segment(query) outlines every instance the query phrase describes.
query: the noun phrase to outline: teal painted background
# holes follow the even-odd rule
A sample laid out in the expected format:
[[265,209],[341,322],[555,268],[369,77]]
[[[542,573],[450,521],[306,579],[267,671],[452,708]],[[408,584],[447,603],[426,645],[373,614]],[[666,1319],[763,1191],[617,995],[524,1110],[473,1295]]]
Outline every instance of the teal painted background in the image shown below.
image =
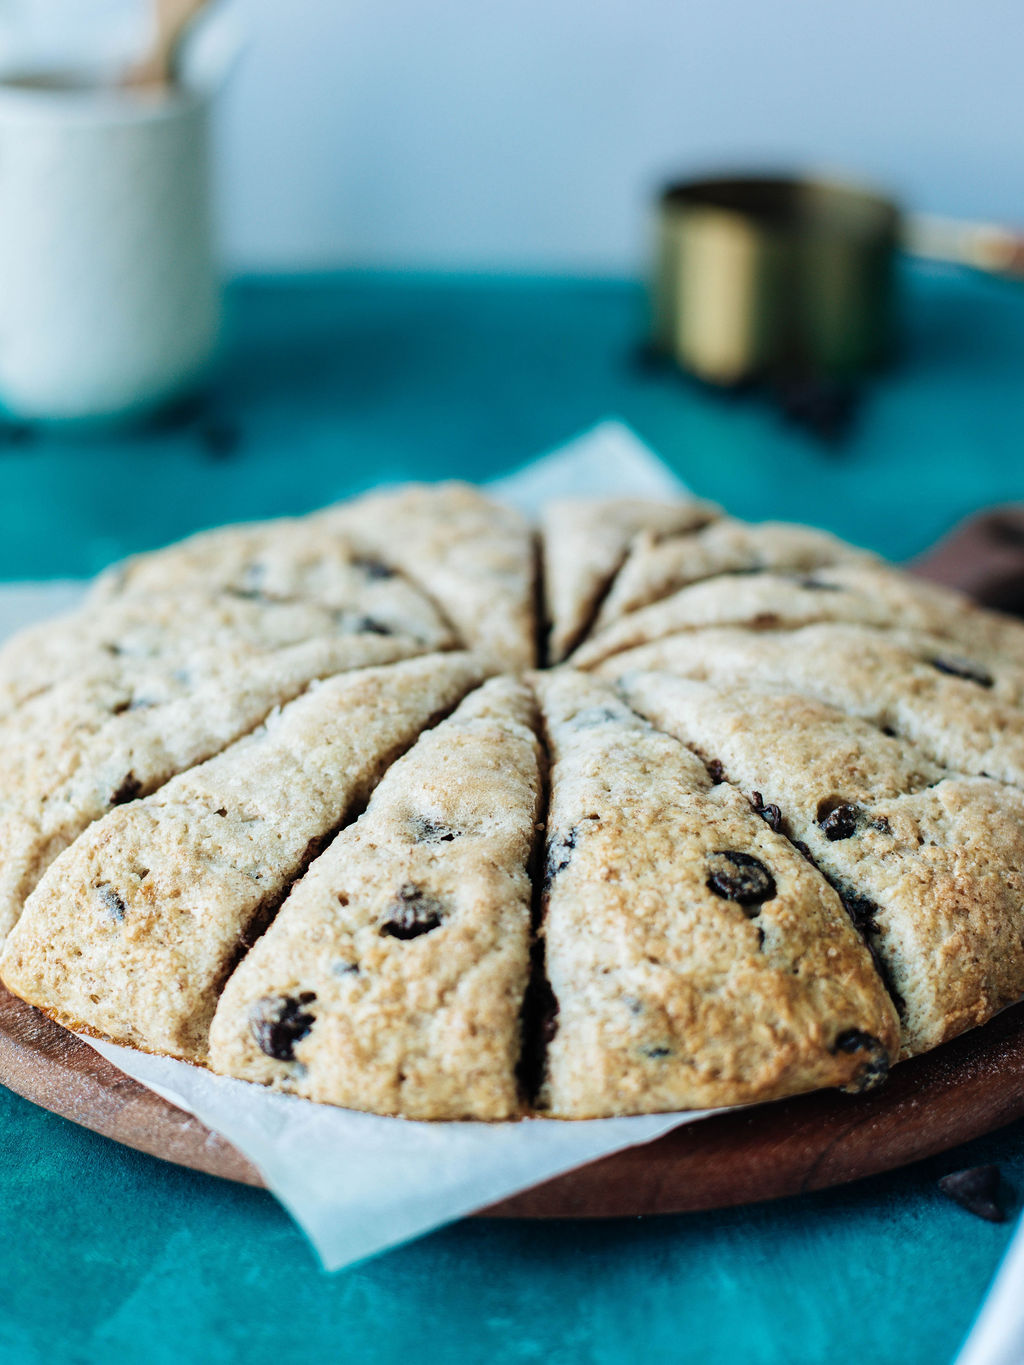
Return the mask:
[[[906,274],[907,350],[901,366],[871,390],[850,443],[827,451],[752,400],[723,400],[637,362],[644,317],[642,293],[629,283],[354,276],[241,282],[233,288],[222,372],[205,407],[145,434],[73,435],[0,428],[0,579],[75,575],[94,571],[117,556],[219,521],[306,510],[381,479],[457,475],[485,480],[612,414],[630,422],[696,490],[745,516],[806,518],[899,557],[920,550],[957,518],[988,502],[1024,497],[1024,293],[990,281],[915,272]],[[301,1237],[269,1196],[181,1170],[114,1145],[0,1090],[0,1360],[6,1365],[74,1365],[114,1359],[153,1365],[190,1360],[276,1365],[295,1360],[626,1365],[713,1361],[749,1365],[948,1365],[1009,1239],[1010,1227],[982,1224],[937,1194],[935,1177],[960,1165],[999,1160],[1014,1190],[1024,1192],[1024,1125],[1017,1124],[962,1151],[846,1189],[719,1214],[591,1224],[466,1222],[332,1278],[322,1274]]]

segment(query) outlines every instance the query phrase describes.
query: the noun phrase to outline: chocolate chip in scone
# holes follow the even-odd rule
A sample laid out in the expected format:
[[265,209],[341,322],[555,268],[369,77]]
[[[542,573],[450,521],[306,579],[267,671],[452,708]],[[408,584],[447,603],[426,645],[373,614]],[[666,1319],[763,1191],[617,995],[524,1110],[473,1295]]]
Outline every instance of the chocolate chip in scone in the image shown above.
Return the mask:
[[572,719],[573,728],[580,729],[591,728],[603,724],[617,721],[621,719],[620,715],[610,707],[604,706],[591,706],[578,711]]
[[889,1071],[889,1060],[887,1052],[879,1040],[872,1035],[857,1029],[848,1029],[839,1034],[833,1046],[833,1052],[850,1054],[865,1053],[864,1059],[858,1074],[842,1088],[848,1093],[861,1093],[877,1086],[885,1080]]
[[105,909],[111,919],[117,922],[122,922],[125,917],[127,907],[123,899],[109,882],[101,882],[95,888]]
[[364,615],[357,618],[353,625],[354,633],[365,633],[383,636],[392,636],[394,632],[391,627],[369,616]]
[[818,822],[827,839],[831,842],[841,841],[852,837],[856,831],[859,815],[859,809],[852,804],[842,803],[823,810],[823,805],[818,806]]
[[134,800],[142,792],[142,783],[135,777],[134,772],[129,771],[122,780],[118,786],[109,796],[108,803],[111,807],[122,805]]
[[751,855],[731,850],[719,850],[710,854],[707,861],[709,874],[706,884],[711,891],[724,899],[736,902],[744,907],[754,907],[774,898],[777,893],[775,880],[764,864]]
[[880,909],[875,902],[853,891],[841,883],[833,882],[833,886],[854,926],[862,936],[877,932],[876,917]]
[[544,879],[544,887],[549,887],[557,875],[567,867],[571,860],[571,854],[575,850],[578,830],[574,828],[564,836],[555,840],[549,845],[545,862]]
[[251,1007],[249,1013],[250,1030],[260,1049],[268,1056],[279,1061],[294,1061],[294,1046],[309,1033],[316,1017],[305,1008],[316,1000],[316,993],[307,991],[295,996],[268,996],[258,999]]
[[709,759],[705,765],[706,769],[714,785],[720,785],[725,779],[725,771],[722,762],[718,759]]
[[827,592],[839,592],[843,591],[842,585],[833,583],[825,582],[813,577],[803,577],[797,579],[797,585],[802,588],[812,591]]
[[653,1060],[660,1060],[671,1055],[671,1048],[664,1046],[657,1045],[642,1047],[640,1050],[643,1055]]
[[976,1216],[991,1222],[1004,1222],[1008,1218],[1000,1196],[1001,1181],[999,1167],[995,1165],[984,1165],[951,1173],[938,1180],[938,1186],[942,1193]]
[[571,860],[571,855],[576,848],[582,825],[586,822],[600,823],[600,817],[595,814],[584,816],[580,824],[572,828],[568,833],[549,844],[546,857],[543,883],[545,888],[549,888],[556,876],[568,866]]
[[449,827],[440,822],[424,817],[416,816],[410,822],[414,838],[417,843],[437,844],[451,842],[461,835],[461,831]]
[[358,557],[351,561],[352,567],[360,571],[371,581],[387,580],[395,577],[395,570],[378,559],[367,557]]
[[933,658],[929,661],[934,668],[944,674],[973,682],[984,688],[992,688],[994,681],[992,676],[980,666],[968,660],[954,656],[942,656]]
[[780,807],[773,803],[765,803],[760,792],[754,791],[751,795],[750,800],[755,813],[763,818],[773,831],[778,832],[782,824],[782,817]]
[[404,883],[398,890],[394,900],[387,908],[379,931],[382,936],[393,937],[403,941],[413,939],[441,927],[445,916],[441,902],[430,896],[414,883]]

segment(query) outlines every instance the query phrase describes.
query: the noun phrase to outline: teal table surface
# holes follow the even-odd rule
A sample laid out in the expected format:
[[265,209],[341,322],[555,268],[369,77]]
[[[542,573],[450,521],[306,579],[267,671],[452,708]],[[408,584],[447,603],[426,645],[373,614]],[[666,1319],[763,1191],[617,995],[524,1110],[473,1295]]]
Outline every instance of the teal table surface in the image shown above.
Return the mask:
[[[899,558],[917,552],[960,517],[985,504],[1024,497],[1024,292],[987,280],[909,270],[904,277],[906,344],[902,364],[870,389],[848,442],[827,449],[752,399],[713,396],[641,361],[644,309],[642,291],[628,282],[346,275],[237,282],[230,291],[223,360],[205,403],[143,433],[42,431],[0,422],[0,579],[90,574],[118,556],[221,521],[304,511],[384,479],[496,476],[612,414],[630,423],[698,491],[744,516],[808,519]],[[983,1223],[939,1195],[936,1177],[964,1165],[999,1161],[1011,1191],[1024,1193],[1024,1125],[1016,1124],[956,1152],[848,1188],[712,1214],[589,1224],[468,1221],[329,1278],[288,1219],[269,1195],[188,1172],[117,1146],[0,1090],[0,1360],[6,1365],[121,1360],[155,1365],[186,1360],[271,1365],[292,1361],[662,1363],[946,1365],[953,1358],[1010,1237],[1011,1226]]]

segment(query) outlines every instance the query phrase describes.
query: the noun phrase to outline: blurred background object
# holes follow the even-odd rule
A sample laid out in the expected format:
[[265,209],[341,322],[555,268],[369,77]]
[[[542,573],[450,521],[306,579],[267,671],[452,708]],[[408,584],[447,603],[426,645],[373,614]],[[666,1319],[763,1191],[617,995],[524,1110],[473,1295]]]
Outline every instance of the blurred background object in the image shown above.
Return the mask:
[[[425,10],[411,2],[220,0],[184,44],[187,78],[208,90],[238,61],[210,111],[220,262],[227,279],[224,344],[198,403],[176,409],[168,422],[94,443],[83,461],[78,434],[0,418],[0,575],[93,571],[121,553],[228,519],[304,511],[382,480],[499,474],[610,415],[626,420],[696,490],[746,516],[807,519],[896,557],[918,552],[977,507],[1020,500],[1019,451],[1024,435],[1024,289],[942,263],[896,259],[900,363],[883,371],[861,404],[859,382],[795,373],[773,380],[774,411],[733,387],[726,402],[639,347],[651,328],[644,285],[654,254],[656,197],[667,179],[738,167],[756,176],[787,166],[824,179],[831,164],[929,217],[931,255],[948,254],[948,218],[1024,222],[1024,191],[1016,159],[1017,56],[1024,16],[1015,0],[982,0],[972,9],[938,0],[926,17],[873,0],[855,9],[734,0],[695,9],[667,0],[524,0],[513,12],[447,0]],[[151,41],[153,0],[0,0],[0,67],[85,69],[115,83]],[[69,531],[58,542],[42,534],[56,517]],[[147,503],[139,515],[139,470],[144,468]]]
[[0,394],[11,413],[26,419],[73,420],[119,417],[145,411],[181,396],[199,380],[211,355],[217,331],[219,289],[214,259],[206,156],[208,95],[199,89],[143,87],[129,90],[47,70],[0,80]]
[[[649,205],[668,176],[732,166],[837,168],[879,185],[919,211],[1013,222],[1021,217],[1024,188],[1019,156],[1019,60],[1024,21],[1018,0],[936,0],[926,8],[869,0],[855,6],[743,0],[691,6],[668,0],[527,0],[506,8],[446,0],[425,7],[416,0],[301,0],[230,0],[223,11],[248,37],[248,50],[217,115],[224,243],[230,270],[304,269],[344,265],[637,274],[649,253]],[[0,0],[0,57],[18,43],[36,58],[128,60],[145,44],[146,7],[138,0]]]

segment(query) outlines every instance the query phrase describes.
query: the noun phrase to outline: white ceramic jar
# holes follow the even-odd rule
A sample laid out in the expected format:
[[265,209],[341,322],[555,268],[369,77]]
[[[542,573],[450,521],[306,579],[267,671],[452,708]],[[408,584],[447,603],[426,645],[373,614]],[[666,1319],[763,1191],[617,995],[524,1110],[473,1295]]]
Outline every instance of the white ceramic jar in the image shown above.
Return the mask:
[[213,249],[207,155],[208,101],[206,94],[183,91],[155,95],[70,82],[27,80],[0,82],[0,404],[26,419],[60,420],[121,417],[144,413],[184,393],[197,381],[212,354],[218,328],[219,301]]

